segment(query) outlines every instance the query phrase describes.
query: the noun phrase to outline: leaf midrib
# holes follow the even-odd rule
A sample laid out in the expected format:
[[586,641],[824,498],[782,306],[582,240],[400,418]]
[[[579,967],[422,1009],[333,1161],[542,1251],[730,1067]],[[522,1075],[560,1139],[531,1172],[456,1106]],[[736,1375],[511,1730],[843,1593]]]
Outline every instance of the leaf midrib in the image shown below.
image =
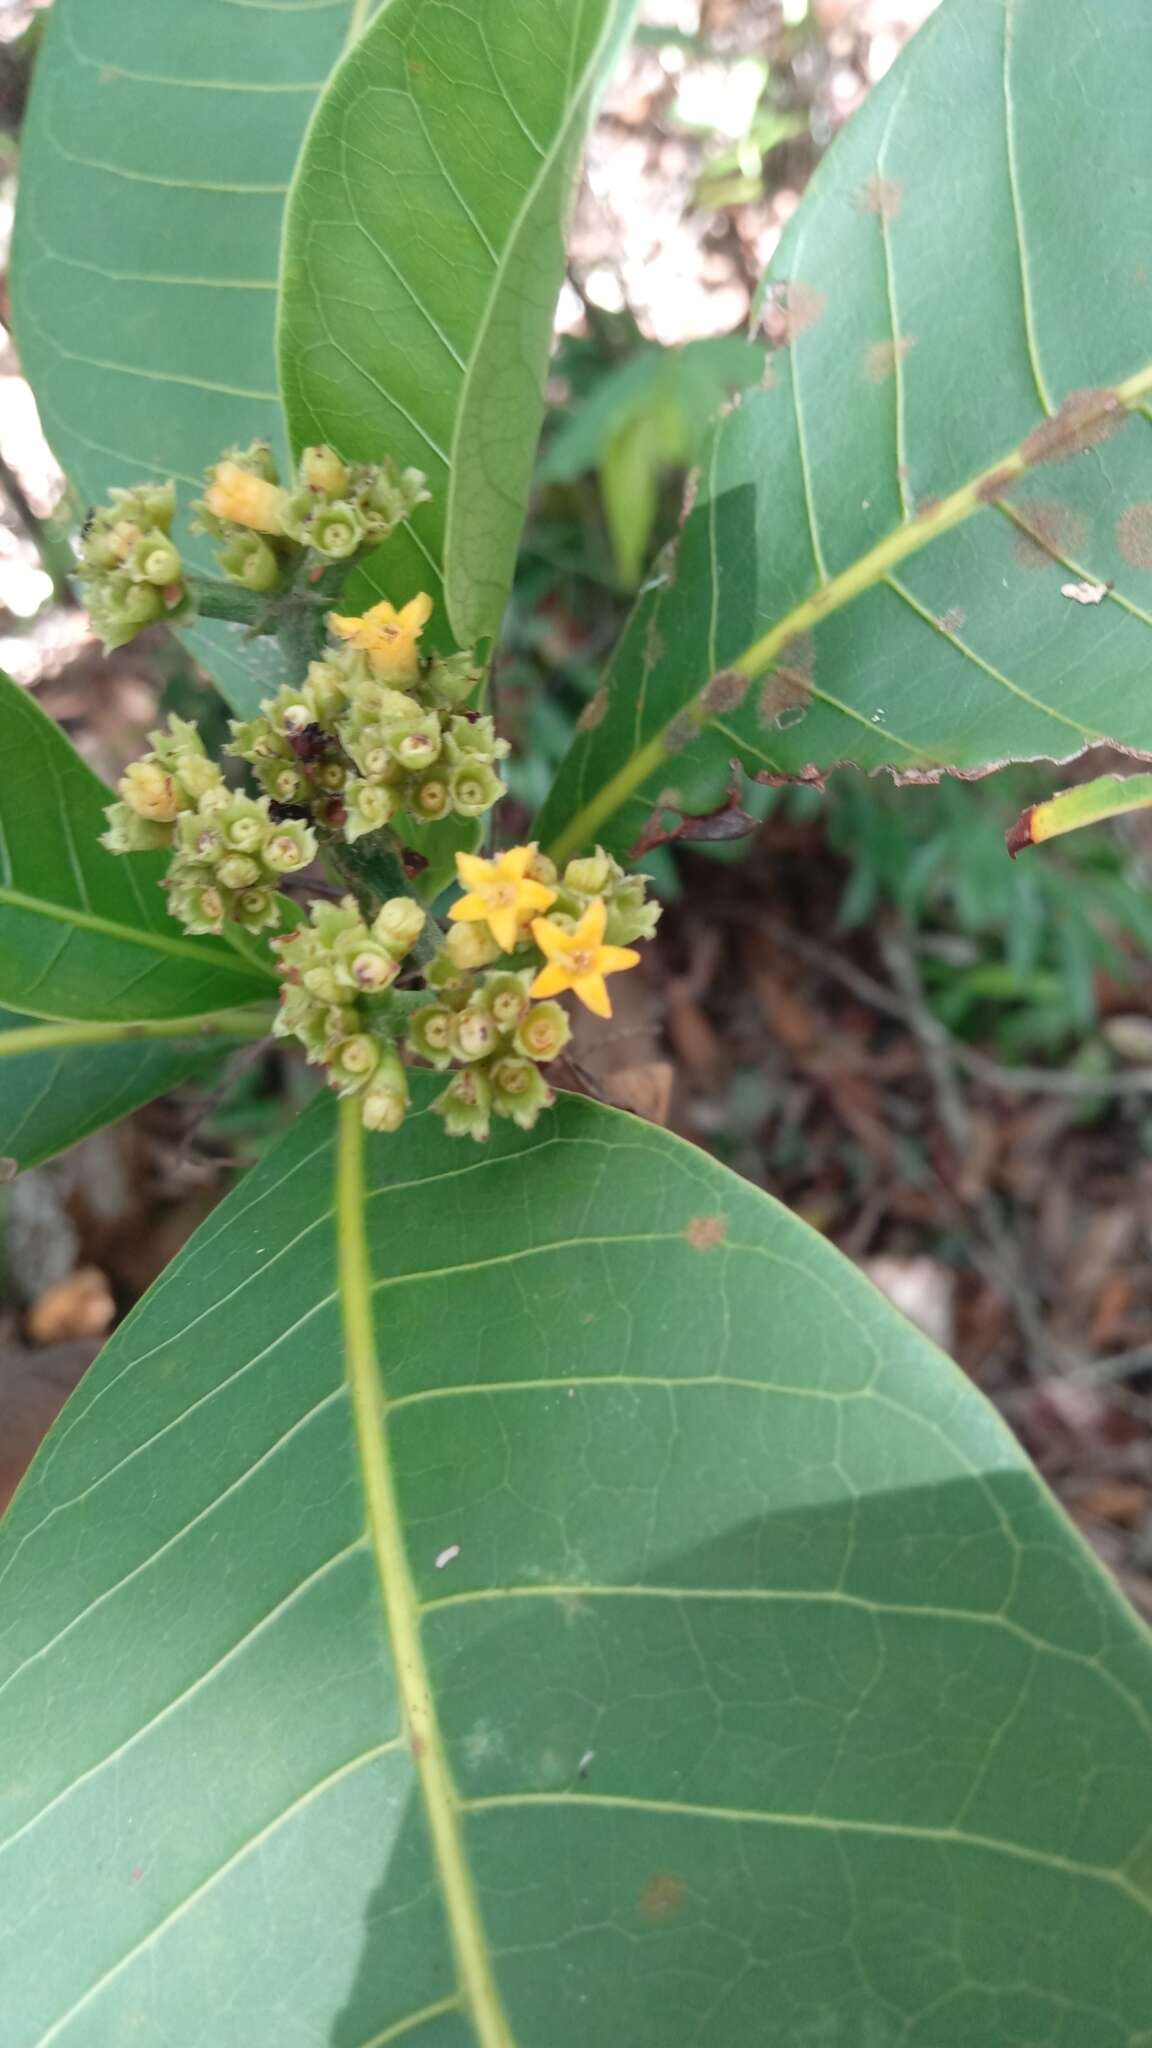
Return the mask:
[[387,1404],[376,1347],[372,1305],[373,1286],[365,1216],[365,1139],[359,1105],[354,1096],[341,1102],[337,1141],[335,1207],[339,1285],[344,1330],[347,1380],[371,1546],[395,1668],[396,1682],[421,1791],[458,1973],[461,1998],[474,2027],[479,2048],[516,2048],[494,1979],[486,1939],[460,1832],[460,1809],[450,1777],[420,1633],[419,1609],[409,1573],[398,1497],[387,1440]]
[[264,969],[254,962],[242,962],[226,953],[200,947],[192,940],[179,938],[151,930],[124,925],[96,913],[33,896],[5,885],[0,885],[0,904],[125,943],[134,944],[155,952],[194,961],[197,965],[236,975],[249,982],[259,975],[275,978],[272,968]]
[[[813,592],[728,664],[729,670],[752,681],[765,674],[785,646],[884,581],[893,569],[977,512],[993,508],[998,492],[1028,473],[1043,459],[1028,455],[1026,440],[940,500],[931,510],[903,523]],[[668,733],[687,716],[702,730],[711,722],[704,697],[710,677],[705,677],[699,688],[652,737],[630,755],[623,765],[569,821],[547,847],[548,857],[561,864],[594,839],[599,827],[616,813],[669,758]],[[1152,362],[1111,389],[1111,394],[1129,413],[1139,407],[1152,386]]]

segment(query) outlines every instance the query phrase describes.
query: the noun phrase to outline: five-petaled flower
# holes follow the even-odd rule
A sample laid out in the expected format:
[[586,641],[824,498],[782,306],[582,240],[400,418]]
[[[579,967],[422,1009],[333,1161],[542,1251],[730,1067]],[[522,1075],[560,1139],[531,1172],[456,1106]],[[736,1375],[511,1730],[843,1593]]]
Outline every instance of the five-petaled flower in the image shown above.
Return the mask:
[[457,852],[456,858],[458,878],[468,892],[453,905],[448,914],[451,920],[472,923],[485,922],[503,952],[513,951],[530,922],[556,901],[556,891],[533,879],[528,871],[537,854],[535,843],[509,849],[492,860]]
[[603,1019],[612,1016],[612,1007],[604,977],[636,966],[641,956],[634,949],[603,944],[607,913],[604,901],[598,897],[591,902],[574,930],[567,930],[547,918],[534,919],[531,933],[547,960],[530,987],[532,996],[548,997],[571,990],[587,1009]]
[[345,617],[330,613],[328,622],[333,633],[366,654],[375,673],[385,681],[398,684],[411,684],[419,679],[418,641],[433,611],[433,600],[425,593],[420,593],[398,611],[389,601],[382,601],[360,617]]

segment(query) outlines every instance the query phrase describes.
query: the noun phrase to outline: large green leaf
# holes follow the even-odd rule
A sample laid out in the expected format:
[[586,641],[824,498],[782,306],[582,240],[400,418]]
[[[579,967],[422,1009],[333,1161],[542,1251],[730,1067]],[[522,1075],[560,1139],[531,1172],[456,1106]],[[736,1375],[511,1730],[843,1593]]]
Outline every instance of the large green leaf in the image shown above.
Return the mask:
[[178,1019],[166,1022],[159,1037],[143,1026],[38,1025],[15,1013],[0,1008],[0,1157],[8,1169],[35,1166],[187,1080],[205,1078],[238,1041],[270,1027],[270,1019],[242,1012],[223,1013],[218,1019],[194,1019],[180,1036]]
[[99,845],[110,795],[53,722],[22,689],[0,675],[0,1002],[34,1016],[107,1020],[188,1017],[268,997],[273,980],[219,939],[185,937],[170,917],[160,883],[168,864],[164,854],[117,857]]
[[0,1949],[6,2048],[278,2043],[356,2048],[408,2038],[432,2048],[798,2048],[811,2043],[943,2048],[1147,2048],[1152,2038],[1149,1643],[983,1399],[826,1244],[766,1198],[678,1141],[586,1101],[564,1097],[530,1137],[504,1126],[483,1154],[444,1139],[419,1086],[420,1108],[396,1140],[365,1142],[354,1106],[318,1105],[212,1218],[108,1347],[43,1448],[0,1537]]
[[[274,348],[277,270],[284,200],[308,117],[350,29],[368,13],[362,0],[56,0],[47,23],[21,154],[21,191],[14,250],[14,312],[20,349],[53,449],[84,501],[100,501],[111,485],[175,475],[185,501],[202,489],[202,470],[224,447],[261,435],[283,448]],[[225,627],[204,627],[193,636],[196,648],[238,709],[252,709],[270,677],[268,645]],[[204,565],[211,557],[202,542],[189,554]]]
[[630,0],[392,0],[334,77],[312,124],[289,207],[284,261],[281,373],[289,426],[298,444],[328,440],[348,457],[376,460],[385,452],[426,472],[434,498],[365,573],[363,593],[406,597],[419,587],[443,594],[447,622],[461,646],[497,633],[508,593],[543,410],[543,391],[556,299],[564,269],[564,233],[572,180],[595,90],[635,3]]
[[[1013,757],[1067,756],[1100,737],[1152,751],[1152,698],[1146,684],[1152,617],[1152,437],[1145,411],[1152,384],[1152,253],[1148,228],[1152,173],[1152,16],[1143,0],[945,0],[821,166],[771,269],[768,330],[789,339],[767,377],[716,429],[678,555],[643,596],[586,730],[578,738],[539,826],[564,851],[598,836],[621,848],[636,839],[656,798],[670,789],[700,810],[737,752],[752,771],[790,776],[848,761],[920,777],[948,767],[972,773]],[[1110,585],[1097,604],[1077,602],[1064,588],[1085,581]]]

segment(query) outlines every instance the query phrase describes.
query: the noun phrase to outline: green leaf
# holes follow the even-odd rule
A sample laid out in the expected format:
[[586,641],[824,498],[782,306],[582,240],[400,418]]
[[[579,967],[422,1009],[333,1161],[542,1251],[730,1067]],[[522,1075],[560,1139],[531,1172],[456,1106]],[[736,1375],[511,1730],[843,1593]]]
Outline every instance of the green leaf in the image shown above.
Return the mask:
[[418,1110],[395,1140],[363,1140],[355,1105],[319,1104],[218,1210],[113,1340],[47,1440],[0,1536],[0,1870],[6,2048],[97,2048],[135,2038],[236,2048],[267,2039],[350,2048],[408,2038],[432,2048],[792,2048],[819,2042],[937,2048],[1148,2048],[1152,1997],[1147,1830],[1152,1659],[1147,1638],[980,1395],[812,1231],[691,1148],[617,1112],[564,1097],[530,1137],[503,1125],[483,1153],[446,1140],[424,1106],[438,1082],[420,1077]]
[[178,1019],[164,1024],[165,1037],[157,1038],[143,1026],[36,1025],[16,1013],[0,1009],[0,1158],[22,1169],[36,1165],[188,1080],[204,1078],[237,1043],[271,1028],[271,1013],[263,1017],[239,1011],[212,1019],[189,1020],[187,1035],[178,1036]]
[[[636,840],[658,794],[675,789],[690,812],[706,809],[736,752],[751,771],[793,777],[848,762],[916,777],[984,771],[1010,758],[1068,757],[1101,737],[1152,752],[1152,701],[1146,685],[1152,618],[1152,461],[1147,204],[1152,177],[1152,18],[1139,0],[1115,0],[1105,28],[1079,0],[944,0],[823,162],[773,261],[766,301],[768,332],[783,340],[768,388],[753,391],[716,427],[676,562],[643,593],[598,702],[599,722],[579,735],[538,828],[563,853],[598,838],[620,850]],[[1097,605],[1075,600],[1081,584],[1108,585]]]
[[169,915],[160,885],[168,864],[165,854],[115,856],[99,845],[110,793],[26,692],[0,675],[0,957],[0,1003],[35,1016],[105,1020],[188,1017],[268,997],[272,983],[219,939],[185,937]]
[[313,122],[289,203],[283,277],[281,376],[288,422],[296,444],[328,440],[347,458],[378,460],[385,453],[426,473],[433,499],[350,588],[352,609],[380,594],[401,600],[421,587],[444,599],[439,620],[463,647],[497,632],[508,593],[540,426],[556,296],[564,273],[564,233],[572,181],[596,89],[633,11],[633,0],[528,0],[392,0],[336,73]]
[[1051,798],[1029,806],[1006,834],[1009,851],[1014,855],[1026,847],[1111,818],[1152,806],[1152,775],[1117,776],[1108,774],[1059,792]]
[[[313,0],[294,5],[235,0],[57,0],[47,20],[21,152],[20,199],[14,249],[14,314],[21,353],[52,447],[84,502],[99,502],[111,485],[175,475],[185,503],[202,490],[202,471],[225,447],[260,436],[285,449],[275,370],[274,325],[283,204],[306,124],[349,29],[365,12],[358,0]],[[189,639],[236,709],[249,714],[271,683],[275,650],[224,626],[204,626]],[[189,559],[208,567],[212,554],[204,541],[188,546]]]

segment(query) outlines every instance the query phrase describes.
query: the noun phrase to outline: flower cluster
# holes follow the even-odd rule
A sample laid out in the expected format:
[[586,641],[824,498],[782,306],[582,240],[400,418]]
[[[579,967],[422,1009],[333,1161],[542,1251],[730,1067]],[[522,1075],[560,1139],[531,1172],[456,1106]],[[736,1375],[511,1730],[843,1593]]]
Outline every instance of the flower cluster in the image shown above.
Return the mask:
[[78,551],[78,578],[83,584],[93,627],[108,648],[119,647],[155,621],[177,615],[185,607],[187,594],[181,557],[171,532],[176,506],[175,485],[170,484],[111,490],[109,504],[92,511],[82,530]]
[[357,555],[385,541],[428,495],[423,474],[413,468],[397,473],[391,463],[347,465],[328,445],[305,449],[292,484],[283,485],[270,447],[258,441],[245,450],[233,450],[207,472],[207,490],[194,509],[199,528],[217,539],[219,566],[226,577],[257,591],[272,591],[302,550],[312,559],[304,568],[322,572],[327,564],[348,563]]
[[404,1120],[409,1101],[406,1072],[395,1043],[404,1021],[390,993],[403,962],[422,933],[426,913],[411,899],[403,897],[387,900],[369,925],[352,897],[335,904],[320,901],[311,906],[309,924],[273,942],[285,977],[275,1034],[300,1039],[310,1061],[327,1067],[329,1083],[342,1095],[358,1095],[365,1127],[377,1131],[395,1131]]
[[279,892],[283,878],[306,868],[318,852],[315,834],[301,821],[276,819],[267,797],[256,799],[229,789],[217,764],[207,758],[200,736],[190,723],[171,716],[167,729],[151,733],[152,752],[129,766],[119,784],[120,801],[108,809],[108,829],[101,843],[118,853],[168,847],[173,856],[166,883],[169,909],[190,933],[220,933],[227,921],[253,932],[277,927],[283,920],[284,900]]
[[409,1105],[402,1053],[453,1076],[433,1104],[450,1135],[487,1139],[493,1115],[510,1119],[528,1131],[554,1097],[542,1070],[558,1058],[572,1037],[569,1017],[553,996],[569,990],[598,1015],[611,1015],[605,977],[636,965],[639,954],[606,938],[608,932],[650,936],[659,911],[644,901],[644,878],[630,878],[604,854],[570,864],[562,876],[529,844],[488,861],[457,855],[460,878],[469,890],[450,911],[451,929],[425,970],[426,998],[394,988],[403,963],[424,932],[427,914],[409,897],[390,900],[369,923],[353,899],[312,905],[309,925],[273,942],[285,979],[276,1033],[300,1039],[310,1060],[327,1068],[329,1083],[342,1095],[356,1095],[369,1130],[397,1130]]
[[349,842],[389,825],[401,812],[417,823],[434,822],[452,813],[473,818],[486,813],[505,791],[493,765],[508,752],[508,743],[496,737],[491,718],[454,709],[480,681],[470,656],[421,659],[418,644],[432,604],[423,593],[399,610],[382,602],[362,618],[331,617],[329,624],[345,646],[312,663],[300,688],[285,688],[262,704],[258,718],[234,725],[230,751],[248,762],[267,795]]

